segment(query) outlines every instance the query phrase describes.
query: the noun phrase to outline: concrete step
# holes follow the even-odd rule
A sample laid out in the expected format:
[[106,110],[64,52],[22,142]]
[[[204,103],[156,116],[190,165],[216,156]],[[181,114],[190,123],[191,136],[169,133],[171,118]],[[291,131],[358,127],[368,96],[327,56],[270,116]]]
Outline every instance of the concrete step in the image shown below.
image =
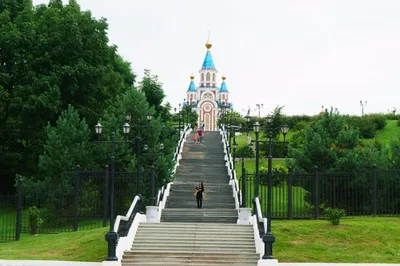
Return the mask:
[[259,258],[258,254],[251,252],[246,253],[244,252],[236,253],[206,252],[208,253],[200,252],[175,252],[173,253],[165,252],[135,251],[127,251],[122,258],[122,265],[256,265]]
[[186,175],[175,175],[174,183],[175,182],[181,182],[179,183],[188,182],[186,183],[191,184],[195,183],[196,185],[191,188],[194,190],[198,183],[203,182],[204,185],[206,189],[210,185],[216,185],[221,184],[219,185],[224,185],[228,183],[230,179],[229,176],[223,177],[203,176],[188,174]]
[[[213,205],[213,206],[217,205],[221,205],[223,209],[224,208],[223,206],[227,204],[227,205],[234,204],[235,202],[233,197],[226,198],[224,197],[218,197],[218,195],[212,196],[208,195],[207,194],[205,198],[203,198],[203,203],[208,205],[209,206]],[[177,196],[170,194],[172,195],[168,196],[172,198],[169,198],[167,204],[173,203],[174,204],[179,204],[192,206],[192,202],[197,202],[195,196],[191,195],[187,196]]]
[[[179,192],[173,191],[175,192],[171,192],[169,196],[167,201],[178,201],[182,203],[186,202],[186,201],[190,202],[191,201],[196,201],[196,197],[195,197],[193,192],[191,191],[184,192],[184,191]],[[229,203],[234,202],[234,200],[233,196],[228,194],[229,195],[219,195],[216,193],[208,193],[208,192],[202,195],[206,198],[203,200],[207,200],[211,202],[209,203]]]
[[210,228],[227,229],[229,228],[237,230],[241,229],[252,230],[254,230],[253,229],[252,225],[234,224],[235,225],[229,224],[223,225],[219,224],[215,224],[189,223],[183,223],[179,224],[173,223],[146,223],[144,222],[139,224],[141,229],[142,228],[193,228],[204,228],[208,229]]
[[178,223],[185,222],[191,222],[196,223],[200,222],[205,223],[231,223],[233,224],[237,222],[237,218],[233,217],[212,217],[206,218],[202,217],[198,218],[194,217],[171,217],[165,216],[161,218],[161,222],[174,222]]
[[[197,209],[197,202],[182,203],[176,202],[170,202],[166,204],[166,209],[172,208],[183,209],[189,209],[187,208]],[[212,210],[213,209],[220,209],[224,207],[226,208],[230,208],[234,209],[235,208],[235,204],[234,202],[230,203],[216,204],[211,204],[204,201],[202,205],[202,209]],[[178,214],[183,216],[187,215],[184,213]]]
[[218,174],[213,172],[208,173],[204,173],[193,170],[192,172],[186,171],[187,172],[176,171],[175,175],[177,179],[178,178],[183,179],[179,181],[181,181],[186,180],[195,183],[199,184],[197,183],[203,182],[205,186],[206,184],[207,183],[219,183],[226,184],[229,182],[230,178],[227,171],[223,173]]
[[[137,233],[143,233],[156,234],[165,232],[165,235],[169,234],[170,235],[177,234],[178,237],[182,237],[187,235],[191,236],[208,237],[210,236],[213,237],[217,235],[227,235],[227,237],[238,235],[247,234],[253,232],[253,228],[239,228],[229,227],[228,228],[229,224],[225,225],[209,227],[192,227],[194,228],[188,227],[169,227],[165,228],[161,227],[156,228],[146,227],[140,226],[142,227],[138,229]],[[159,235],[156,236],[159,237]]]
[[191,170],[195,169],[208,170],[214,170],[216,171],[223,170],[227,171],[225,165],[221,165],[220,163],[215,164],[197,163],[199,164],[193,163],[181,163],[183,164],[179,164],[179,169],[186,170],[190,169]]
[[202,234],[193,236],[188,231],[186,235],[179,236],[179,232],[173,233],[163,234],[159,235],[160,232],[156,235],[150,232],[144,231],[144,232],[135,236],[135,241],[139,243],[140,242],[151,242],[158,241],[162,240],[164,243],[169,242],[175,242],[179,243],[196,241],[203,242],[209,242],[207,241],[216,242],[225,242],[229,239],[231,241],[237,241],[241,243],[249,243],[254,245],[254,239],[247,232],[240,234],[234,234],[228,238],[225,238],[222,234],[217,236],[203,235]]
[[[204,193],[208,195],[206,196],[218,196],[222,198],[229,198],[233,197],[233,195],[232,188],[222,188],[219,190],[210,190],[209,187],[206,187]],[[194,191],[195,191],[194,187],[188,188],[187,189],[181,188],[175,188],[171,187],[172,191],[171,190],[170,195],[175,194],[173,195],[184,196],[189,196],[189,195],[193,197],[194,195]]]
[[205,213],[210,214],[212,213],[217,215],[220,214],[237,214],[237,210],[233,209],[226,209],[224,208],[212,210],[200,209],[189,209],[191,208],[185,209],[181,209],[167,208],[163,210],[163,213],[167,212],[170,213],[181,213],[181,212],[190,214],[199,213]]
[[180,223],[184,222],[201,223],[222,223],[220,224],[226,223],[230,223],[234,224],[237,223],[237,217],[231,216],[217,216],[213,217],[195,216],[179,216],[163,215],[161,218],[161,222],[173,222]]
[[[174,190],[181,189],[193,189],[199,184],[195,182],[186,182],[174,181],[173,185],[172,183],[171,189],[176,189]],[[206,189],[208,190],[206,191],[214,191],[229,190],[231,189],[231,185],[228,184],[228,182],[223,182],[225,183],[211,184],[207,185]]]

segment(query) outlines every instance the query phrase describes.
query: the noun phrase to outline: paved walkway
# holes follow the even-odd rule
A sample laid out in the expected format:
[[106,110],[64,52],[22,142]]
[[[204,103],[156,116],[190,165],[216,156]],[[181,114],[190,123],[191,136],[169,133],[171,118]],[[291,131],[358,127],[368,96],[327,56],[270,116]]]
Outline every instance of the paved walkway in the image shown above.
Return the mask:
[[[0,260],[0,266],[101,266],[106,264],[99,262],[79,262],[57,261],[25,261],[21,260],[17,261],[18,260]],[[278,263],[279,266],[331,266],[335,265],[342,266],[400,266],[400,264],[379,264],[373,263],[369,264],[361,263]]]

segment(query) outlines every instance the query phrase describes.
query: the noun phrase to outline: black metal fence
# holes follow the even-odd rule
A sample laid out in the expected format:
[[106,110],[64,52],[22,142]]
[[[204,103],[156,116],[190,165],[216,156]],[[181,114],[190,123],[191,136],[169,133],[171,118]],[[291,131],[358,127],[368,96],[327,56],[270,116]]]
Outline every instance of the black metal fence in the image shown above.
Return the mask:
[[[28,220],[33,217],[30,211],[30,207],[36,206],[40,212],[39,217],[41,221],[39,228],[39,233],[52,233],[85,230],[96,228],[105,227],[109,224],[110,202],[109,204],[110,190],[110,174],[107,167],[104,171],[94,172],[85,172],[77,170],[76,172],[63,173],[63,180],[73,180],[73,182],[61,184],[55,189],[46,193],[31,193],[23,190],[24,184],[22,180],[18,184],[19,189],[16,194],[6,195],[0,195],[0,242],[18,240],[20,233],[27,233],[31,232],[31,226]],[[114,176],[115,178],[115,214],[125,214],[129,208],[132,201],[136,195],[136,173],[116,172]],[[149,178],[149,173],[142,173],[142,188],[148,190],[146,186]]]
[[[349,172],[333,173],[318,172],[312,173],[273,173],[272,178],[272,217],[283,219],[315,219],[324,217],[324,209],[329,207],[344,209],[347,216],[364,216],[368,215],[377,216],[393,216],[400,215],[400,169],[394,170],[379,170],[374,168],[369,170]],[[244,194],[246,206],[250,207],[255,194],[255,174],[245,174],[245,183]],[[259,174],[259,187],[258,192],[263,212],[266,212],[267,200],[267,174]],[[243,189],[243,182],[239,182],[242,191]]]
[[16,218],[17,214],[16,210],[17,206],[17,200],[18,198],[16,194],[12,195],[8,194],[6,195],[0,195],[0,242],[5,242],[16,239],[16,227],[17,223]]

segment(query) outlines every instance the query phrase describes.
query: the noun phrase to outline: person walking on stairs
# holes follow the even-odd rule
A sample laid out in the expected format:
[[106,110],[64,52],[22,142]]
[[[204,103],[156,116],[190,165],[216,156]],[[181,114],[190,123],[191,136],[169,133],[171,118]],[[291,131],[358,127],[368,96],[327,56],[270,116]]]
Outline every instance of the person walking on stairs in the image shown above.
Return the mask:
[[200,127],[197,131],[198,139],[198,143],[200,143],[201,144],[203,140],[203,132],[201,128]]
[[194,144],[198,144],[199,143],[198,140],[197,125],[195,128],[195,132],[193,136],[193,140]]
[[202,208],[202,202],[205,195],[205,191],[203,183],[200,183],[196,188],[194,193],[197,201],[197,208]]

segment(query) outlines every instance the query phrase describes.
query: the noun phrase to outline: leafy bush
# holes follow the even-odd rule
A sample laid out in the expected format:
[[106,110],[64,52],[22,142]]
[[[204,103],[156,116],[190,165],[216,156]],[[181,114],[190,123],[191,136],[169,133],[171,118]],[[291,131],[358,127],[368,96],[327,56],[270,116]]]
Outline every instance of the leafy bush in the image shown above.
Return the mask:
[[[293,115],[295,116],[290,116],[286,117],[286,122],[289,126],[291,128],[294,130],[296,130],[297,124],[307,124],[313,120],[315,119],[315,117],[306,115]],[[302,127],[302,125],[299,125],[299,127]]]
[[303,121],[299,121],[292,129],[293,131],[297,131],[304,130],[306,127],[308,123],[309,122]]
[[392,113],[385,114],[386,119],[389,120],[398,120],[400,119],[400,115],[392,112]]
[[[287,180],[287,169],[284,167],[282,166],[272,167],[272,182],[273,186],[278,186],[283,183]],[[268,185],[268,169],[262,166],[259,168],[260,180],[260,184]]]
[[254,151],[248,146],[247,145],[245,146],[239,146],[236,151],[236,156],[237,158],[242,157],[249,158],[253,158],[255,155]]
[[40,215],[40,210],[35,206],[33,206],[28,209],[29,215],[29,231],[31,235],[33,235],[38,234],[40,227],[43,222]]
[[379,130],[383,129],[386,125],[386,119],[385,115],[381,114],[372,114],[365,117],[371,119],[375,125],[377,130]]
[[325,211],[325,216],[326,216],[328,221],[331,222],[332,225],[339,225],[340,221],[340,219],[346,215],[346,213],[344,209],[332,208],[326,208]]
[[376,124],[370,116],[359,117],[357,116],[349,116],[347,122],[348,120],[348,124],[352,127],[358,128],[359,132],[361,138],[374,138],[376,134],[377,130],[377,128]]
[[397,121],[397,126],[400,126],[400,119],[398,120]]
[[360,136],[360,137],[365,138],[374,138],[376,134],[377,130],[376,129],[376,124],[371,120],[373,119],[361,119],[356,122],[356,126],[359,128]]
[[292,137],[290,141],[290,148],[301,149],[303,146],[305,138],[305,130],[300,130],[298,131],[292,135]]

